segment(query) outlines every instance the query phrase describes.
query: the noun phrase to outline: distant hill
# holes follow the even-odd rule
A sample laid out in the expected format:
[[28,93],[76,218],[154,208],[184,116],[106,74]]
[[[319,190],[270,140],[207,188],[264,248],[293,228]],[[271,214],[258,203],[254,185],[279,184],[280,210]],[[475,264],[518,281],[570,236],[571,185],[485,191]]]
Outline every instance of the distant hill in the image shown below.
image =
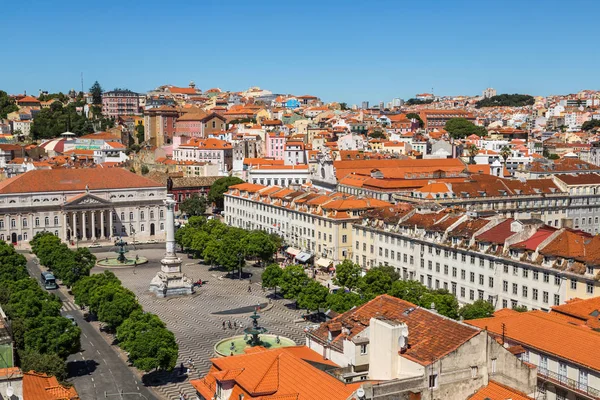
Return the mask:
[[518,107],[530,105],[533,105],[535,101],[533,97],[529,95],[517,94],[502,94],[492,97],[483,99],[476,103],[476,108],[501,106]]

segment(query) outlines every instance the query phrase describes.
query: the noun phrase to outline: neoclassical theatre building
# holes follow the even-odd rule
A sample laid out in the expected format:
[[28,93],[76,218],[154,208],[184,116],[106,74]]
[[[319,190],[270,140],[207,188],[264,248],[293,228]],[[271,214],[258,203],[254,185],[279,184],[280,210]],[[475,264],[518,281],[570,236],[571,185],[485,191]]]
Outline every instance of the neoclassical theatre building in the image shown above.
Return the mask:
[[121,236],[131,240],[164,239],[165,231],[164,221],[166,188],[159,183],[120,168],[91,168],[87,169],[68,169],[34,170],[0,182],[0,240],[18,244],[27,243],[39,231],[49,231],[64,240],[73,241],[84,241],[105,240]]

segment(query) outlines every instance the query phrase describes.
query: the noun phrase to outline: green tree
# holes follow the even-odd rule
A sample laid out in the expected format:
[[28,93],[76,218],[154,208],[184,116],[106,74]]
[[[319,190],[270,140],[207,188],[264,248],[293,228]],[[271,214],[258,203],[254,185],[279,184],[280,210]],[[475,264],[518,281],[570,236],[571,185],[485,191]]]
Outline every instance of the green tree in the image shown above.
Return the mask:
[[146,372],[156,369],[171,370],[175,367],[178,355],[178,346],[175,340],[173,333],[164,328],[155,327],[146,331],[139,332],[132,341],[128,342],[128,347],[129,357],[135,367]]
[[65,361],[60,356],[55,353],[49,353],[43,354],[33,351],[18,351],[21,370],[26,372],[33,371],[40,373],[44,373],[51,376],[55,376],[59,381],[64,382],[67,377],[67,370]]
[[464,118],[452,118],[447,121],[445,125],[445,130],[454,138],[464,138],[473,134],[480,136],[484,136],[487,135],[487,131],[484,127],[476,126],[471,122]]
[[101,105],[102,103],[102,98],[103,90],[101,86],[98,81],[95,81],[91,88],[89,90],[92,96],[92,103],[95,105]]
[[425,104],[429,104],[433,102],[433,99],[429,99],[425,100],[414,98],[409,98],[405,103],[406,106],[419,105]]
[[419,114],[415,113],[408,113],[407,115],[406,113],[406,118],[410,120],[414,119],[418,121],[419,125],[419,126],[421,129],[424,125],[424,123],[422,119]]
[[279,286],[283,294],[286,299],[297,299],[299,294],[304,286],[308,283],[309,279],[305,273],[303,267],[299,265],[289,265],[284,269],[281,277]]
[[475,106],[478,108],[487,107],[506,106],[515,107],[519,107],[531,105],[535,104],[535,100],[531,95],[515,94],[503,94],[485,98],[477,102]]
[[471,304],[465,304],[459,311],[459,315],[466,320],[476,319],[483,318],[491,317],[494,312],[494,306],[487,301],[483,300],[478,300]]
[[5,119],[8,114],[18,110],[19,109],[14,100],[10,98],[8,94],[4,91],[0,90],[0,119]]
[[558,154],[552,153],[553,154],[549,154],[547,158],[550,160],[556,160],[560,159],[560,156]]
[[367,135],[371,138],[376,139],[384,139],[387,137],[385,133],[382,128],[378,127],[376,127]]
[[476,145],[472,144],[467,147],[467,149],[470,160],[470,164],[475,164],[475,156],[479,153],[479,149]]
[[600,120],[598,119],[593,119],[588,121],[587,121],[582,124],[582,130],[584,131],[588,131],[594,128],[599,127],[600,127]]
[[80,351],[80,328],[72,324],[69,319],[59,316],[47,316],[37,318],[31,323],[31,327],[25,332],[24,337],[25,350],[37,352],[43,354],[55,353],[59,356],[64,359],[69,355]]
[[312,311],[316,311],[324,306],[325,306],[327,297],[329,293],[328,289],[316,281],[310,279],[302,288],[298,294],[297,301],[298,306],[305,309],[309,312]]
[[359,287],[365,297],[370,300],[379,295],[386,293],[391,289],[393,281],[389,272],[383,267],[374,267],[367,271],[367,272],[360,282]]
[[527,312],[528,310],[527,306],[523,305],[519,305],[512,307],[512,310],[519,312]]
[[349,109],[348,108],[347,103],[343,102],[341,102],[340,104],[339,102],[340,108],[340,110],[344,111]]
[[328,307],[334,311],[340,313],[346,312],[354,307],[364,304],[363,298],[358,294],[354,292],[346,292],[343,290],[339,290],[335,293],[332,293],[327,296],[326,302]]
[[117,329],[116,337],[119,342],[119,346],[125,351],[129,351],[137,336],[144,332],[157,328],[165,328],[165,324],[160,319],[157,315],[150,313],[146,313],[141,310],[134,310],[131,314]]
[[81,305],[90,305],[90,295],[99,287],[110,285],[120,285],[121,283],[114,273],[110,271],[105,271],[102,273],[96,274],[82,278],[73,286],[72,291],[73,292],[76,304]]
[[336,276],[334,279],[335,284],[344,288],[351,290],[358,287],[361,277],[362,268],[359,265],[354,263],[351,260],[347,259],[341,263],[336,266]]
[[145,139],[145,129],[143,124],[142,123],[138,123],[135,127],[136,137],[138,145],[139,144],[143,143]]
[[10,245],[4,241],[0,241],[0,286],[4,286],[10,282],[14,282],[28,277],[26,266],[26,258],[21,254],[17,253],[12,245]]
[[201,216],[205,214],[206,210],[206,198],[197,194],[193,194],[193,195],[187,198],[179,204],[179,209],[183,212],[189,216]]
[[456,297],[446,290],[440,289],[441,290],[430,291],[422,296],[419,303],[420,307],[429,308],[433,305],[438,313],[452,319],[458,319],[459,315],[459,305]]
[[279,247],[277,242],[274,241],[272,236],[264,231],[256,230],[250,232],[244,239],[245,254],[248,256],[252,256],[260,258],[265,263],[273,259],[273,256]]
[[90,310],[99,317],[97,318],[106,324],[108,329],[114,331],[132,312],[141,308],[137,301],[134,293],[127,289],[114,283],[98,287],[91,292],[90,301]]
[[34,318],[38,316],[56,316],[60,315],[61,302],[54,296],[41,292],[41,287],[36,289],[27,289],[13,292],[8,302],[5,307],[5,311],[10,318],[14,320],[19,318],[24,319]]
[[141,171],[142,175],[145,175],[149,173],[149,169],[147,165],[143,164],[141,168]]
[[506,164],[507,159],[511,156],[512,152],[512,151],[509,146],[505,146],[500,150],[500,154]]
[[417,305],[421,304],[421,298],[429,291],[426,287],[419,282],[414,280],[397,280],[392,283],[391,288],[388,293],[390,295],[401,299]]
[[59,102],[55,102],[48,108],[44,108],[37,113],[31,127],[31,133],[34,139],[45,139],[58,137],[62,133],[68,130],[78,135],[95,132],[94,124],[82,113],[77,111],[77,106],[73,103],[64,106]]
[[228,189],[230,186],[239,184],[245,182],[241,179],[236,177],[224,177],[215,181],[211,187],[208,194],[208,198],[209,202],[214,203],[219,209],[223,209],[224,196],[223,195]]
[[265,288],[274,288],[276,295],[277,291],[277,287],[280,283],[280,280],[282,276],[283,272],[282,267],[281,269],[278,263],[274,263],[267,266],[264,271],[262,275],[262,286]]

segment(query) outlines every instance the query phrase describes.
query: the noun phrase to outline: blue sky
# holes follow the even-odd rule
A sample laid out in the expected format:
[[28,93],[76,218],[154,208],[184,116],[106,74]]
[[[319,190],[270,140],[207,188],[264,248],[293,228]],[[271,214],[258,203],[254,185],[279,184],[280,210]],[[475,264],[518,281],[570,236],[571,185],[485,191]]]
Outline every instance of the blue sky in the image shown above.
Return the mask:
[[3,7],[0,28],[4,52],[0,66],[0,89],[13,93],[81,89],[79,73],[83,72],[85,90],[97,79],[105,89],[124,87],[136,91],[145,91],[163,84],[186,86],[193,79],[201,89],[243,90],[251,86],[259,86],[279,93],[314,94],[328,101],[343,101],[350,103],[389,101],[394,97],[411,98],[416,93],[433,91],[439,95],[476,94],[490,85],[502,93],[525,93],[539,95],[576,92],[582,89],[599,89],[600,46],[597,34],[597,17],[600,13],[600,1],[513,0],[491,1],[400,1],[215,1],[207,0],[183,2],[112,0],[98,2],[33,0],[28,2],[12,2],[10,7]]

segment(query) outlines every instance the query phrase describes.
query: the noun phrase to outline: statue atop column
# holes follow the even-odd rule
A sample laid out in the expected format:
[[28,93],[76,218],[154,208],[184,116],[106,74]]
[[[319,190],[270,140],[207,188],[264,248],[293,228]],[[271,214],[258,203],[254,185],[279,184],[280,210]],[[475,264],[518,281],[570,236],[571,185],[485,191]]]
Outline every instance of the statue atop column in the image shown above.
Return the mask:
[[161,269],[153,279],[150,284],[150,290],[158,297],[165,297],[175,295],[187,295],[193,293],[193,284],[192,280],[182,273],[181,268],[182,260],[176,255],[175,228],[175,223],[174,212],[176,203],[172,194],[167,194],[167,198],[164,202],[166,209],[166,252],[161,262]]

